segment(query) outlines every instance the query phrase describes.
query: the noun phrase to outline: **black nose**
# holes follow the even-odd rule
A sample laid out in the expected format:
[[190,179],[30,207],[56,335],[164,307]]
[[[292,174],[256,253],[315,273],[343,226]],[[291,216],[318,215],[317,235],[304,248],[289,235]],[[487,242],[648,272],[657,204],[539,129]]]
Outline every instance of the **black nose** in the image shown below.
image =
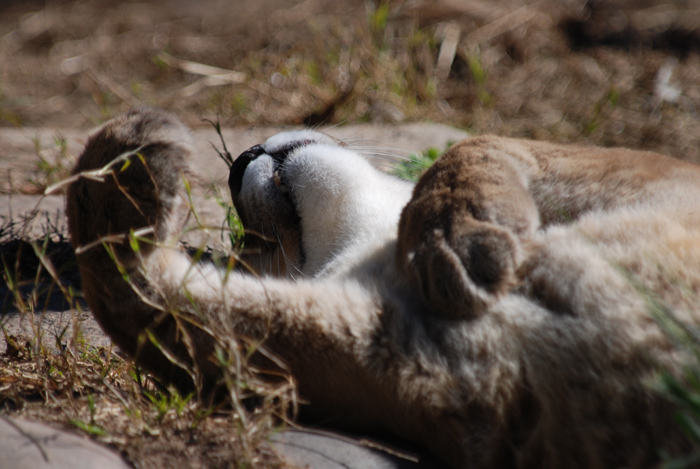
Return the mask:
[[243,176],[248,165],[259,156],[265,153],[264,148],[260,145],[255,145],[242,153],[235,159],[230,169],[228,184],[234,204],[235,204],[242,187]]

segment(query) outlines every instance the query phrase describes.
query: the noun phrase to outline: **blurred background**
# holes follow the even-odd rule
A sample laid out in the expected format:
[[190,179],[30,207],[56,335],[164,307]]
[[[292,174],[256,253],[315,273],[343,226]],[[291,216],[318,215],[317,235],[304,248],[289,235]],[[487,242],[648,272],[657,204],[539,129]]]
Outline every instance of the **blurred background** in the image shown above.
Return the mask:
[[201,120],[219,118],[224,126],[302,125],[325,126],[354,122],[432,121],[445,123],[474,132],[651,149],[700,163],[700,1],[696,0],[589,0],[494,1],[424,0],[401,1],[371,0],[199,0],[126,1],[104,0],[52,1],[4,1],[0,2],[0,126],[75,128],[89,128],[140,102],[172,110],[193,127],[208,125]]

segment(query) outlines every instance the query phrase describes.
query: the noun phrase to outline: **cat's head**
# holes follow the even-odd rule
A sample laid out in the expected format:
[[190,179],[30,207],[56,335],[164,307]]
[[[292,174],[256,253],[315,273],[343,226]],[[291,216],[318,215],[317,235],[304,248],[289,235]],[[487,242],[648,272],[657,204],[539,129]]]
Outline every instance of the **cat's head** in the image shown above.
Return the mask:
[[369,163],[366,158],[342,143],[322,133],[309,130],[301,130],[281,133],[273,136],[264,143],[246,150],[233,163],[228,177],[233,203],[246,229],[245,248],[253,268],[261,272],[275,275],[297,277],[318,275],[346,249],[359,243],[372,243],[378,237],[396,236],[399,213],[410,197],[411,185],[378,170]]

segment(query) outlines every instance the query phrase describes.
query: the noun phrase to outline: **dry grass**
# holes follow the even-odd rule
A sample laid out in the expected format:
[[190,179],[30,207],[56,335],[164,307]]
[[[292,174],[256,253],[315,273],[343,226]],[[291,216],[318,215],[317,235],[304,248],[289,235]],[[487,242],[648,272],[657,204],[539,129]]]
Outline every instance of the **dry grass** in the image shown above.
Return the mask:
[[356,121],[434,120],[485,133],[652,149],[700,162],[700,89],[700,0],[676,0],[659,5],[655,1],[513,0],[463,2],[422,0],[417,2],[336,0],[233,2],[209,0],[195,4],[162,1],[139,3],[93,0],[78,2],[54,2],[37,9],[21,4],[3,9],[0,30],[0,121],[13,125],[90,126],[138,103],[156,105],[188,117],[190,125],[202,125],[201,118],[221,116],[223,125],[328,124]]
[[[94,346],[94,337],[84,337],[80,321],[84,316],[85,303],[80,294],[80,279],[72,249],[60,230],[53,226],[43,239],[30,239],[22,234],[25,227],[9,224],[0,229],[0,254],[4,287],[3,314],[0,318],[6,349],[0,356],[0,415],[10,415],[57,424],[73,431],[83,432],[95,440],[113,447],[137,467],[149,468],[178,467],[185,459],[190,467],[279,467],[281,462],[266,441],[267,437],[281,428],[296,408],[296,393],[292,379],[270,382],[246,365],[254,349],[253,345],[218,334],[215,326],[208,329],[215,337],[227,398],[213,403],[196,397],[196,393],[185,396],[146,373],[112,347]],[[5,313],[18,316],[30,325],[28,334],[14,334],[6,325],[13,319]],[[63,310],[71,320],[59,327],[50,327],[42,320],[44,316],[57,316]],[[203,229],[199,224],[189,229]]]
[[80,430],[97,441],[113,447],[135,466],[146,468],[179,467],[185,459],[190,467],[278,467],[280,463],[272,450],[264,444],[265,439],[280,423],[269,418],[269,411],[261,407],[249,416],[248,428],[242,428],[241,416],[229,407],[208,407],[190,396],[181,396],[172,388],[167,389],[140,371],[111,348],[94,348],[84,343],[65,345],[61,351],[37,350],[34,343],[13,342],[0,361],[3,376],[0,380],[0,401],[5,413],[30,419],[56,423],[73,431]]

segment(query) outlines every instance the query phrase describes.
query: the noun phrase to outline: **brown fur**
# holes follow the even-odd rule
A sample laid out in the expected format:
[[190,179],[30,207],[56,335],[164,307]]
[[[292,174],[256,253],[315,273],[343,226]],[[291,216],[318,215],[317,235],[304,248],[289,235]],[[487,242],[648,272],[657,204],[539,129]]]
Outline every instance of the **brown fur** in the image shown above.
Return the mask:
[[[137,343],[147,327],[174,353],[198,370],[200,380],[212,383],[218,372],[210,359],[212,337],[194,327],[185,328],[186,347],[174,318],[151,304],[167,304],[166,311],[195,315],[224,336],[245,336],[264,341],[288,365],[311,412],[341,424],[386,430],[423,444],[453,467],[648,467],[658,463],[661,447],[675,455],[688,444],[673,421],[672,405],[648,386],[660,365],[678,373],[682,358],[652,318],[649,303],[659,303],[684,320],[695,321],[700,311],[700,168],[655,153],[558,145],[493,137],[477,137],[457,144],[422,177],[402,215],[396,240],[380,248],[344,277],[293,281],[233,274],[225,283],[212,267],[189,268],[189,259],[175,249],[146,248],[135,254],[118,241],[109,241],[125,270],[135,279],[136,290],[125,283],[100,244],[79,256],[85,296],[102,326],[121,347],[158,375],[188,381],[153,348]],[[68,203],[71,237],[76,248],[105,236],[153,224],[155,239],[162,242],[177,229],[178,174],[186,170],[190,151],[179,122],[157,111],[137,111],[103,126],[90,140],[74,172],[102,167],[125,150],[143,146],[145,166],[133,157],[131,166],[100,183],[82,178],[70,186]]]

